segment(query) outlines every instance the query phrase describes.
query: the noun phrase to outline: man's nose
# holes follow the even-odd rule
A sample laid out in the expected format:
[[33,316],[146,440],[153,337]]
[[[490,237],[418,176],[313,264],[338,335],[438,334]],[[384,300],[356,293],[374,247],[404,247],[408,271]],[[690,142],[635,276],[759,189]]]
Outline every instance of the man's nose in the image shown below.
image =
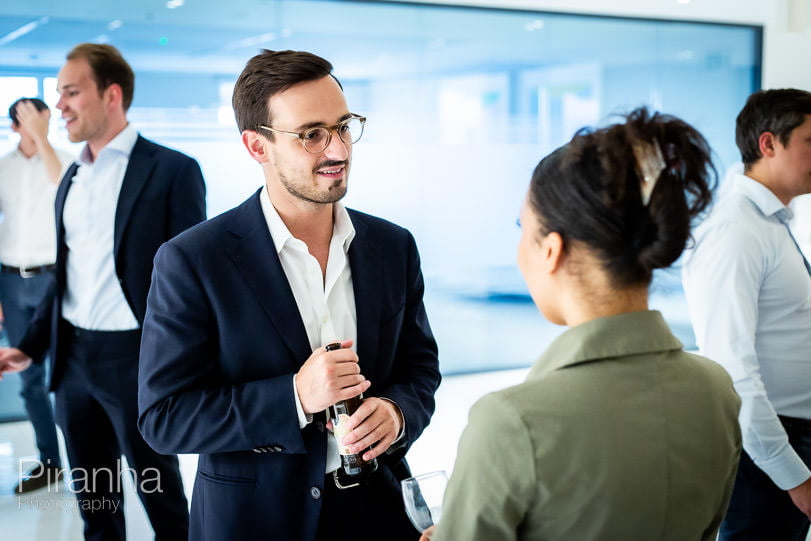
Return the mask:
[[344,142],[338,134],[337,129],[331,132],[332,136],[327,146],[323,152],[327,156],[337,160],[343,160],[347,159],[351,152],[351,143],[348,144]]

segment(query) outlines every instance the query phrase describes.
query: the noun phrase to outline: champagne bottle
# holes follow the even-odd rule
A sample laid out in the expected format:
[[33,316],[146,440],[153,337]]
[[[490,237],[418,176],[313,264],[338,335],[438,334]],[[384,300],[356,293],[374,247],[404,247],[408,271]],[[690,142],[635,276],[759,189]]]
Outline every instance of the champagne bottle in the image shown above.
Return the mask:
[[[358,396],[345,400],[339,401],[328,408],[328,414],[333,425],[334,435],[337,441],[342,464],[341,469],[342,476],[351,481],[369,475],[377,470],[378,464],[376,458],[369,461],[363,460],[362,453],[353,454],[342,444],[342,440],[349,432],[346,423],[351,415],[359,408],[363,401],[362,393]],[[330,351],[340,349],[341,345],[337,342],[326,345],[325,350]]]

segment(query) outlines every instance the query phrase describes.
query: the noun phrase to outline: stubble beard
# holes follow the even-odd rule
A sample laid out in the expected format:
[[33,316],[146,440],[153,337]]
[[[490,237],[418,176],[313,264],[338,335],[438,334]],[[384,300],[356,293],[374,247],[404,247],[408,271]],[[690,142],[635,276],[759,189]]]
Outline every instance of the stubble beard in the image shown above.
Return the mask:
[[279,179],[286,190],[293,196],[303,201],[314,204],[331,204],[339,201],[346,195],[347,189],[347,183],[348,163],[344,178],[334,181],[330,187],[325,191],[319,191],[314,187],[306,186],[298,186],[285,175],[280,174]]

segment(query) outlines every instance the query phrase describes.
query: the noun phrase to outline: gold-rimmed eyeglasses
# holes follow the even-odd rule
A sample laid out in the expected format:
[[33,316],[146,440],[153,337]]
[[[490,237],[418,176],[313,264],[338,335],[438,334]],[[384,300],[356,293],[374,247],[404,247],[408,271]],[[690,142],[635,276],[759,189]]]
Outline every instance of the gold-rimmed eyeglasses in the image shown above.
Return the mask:
[[366,120],[366,117],[354,114],[351,114],[351,116],[335,125],[331,126],[322,126],[311,128],[301,132],[281,130],[262,125],[258,127],[275,133],[279,133],[298,138],[303,145],[306,151],[315,154],[323,152],[329,145],[331,141],[333,131],[337,134],[342,142],[346,144],[352,144],[358,141],[362,136]]

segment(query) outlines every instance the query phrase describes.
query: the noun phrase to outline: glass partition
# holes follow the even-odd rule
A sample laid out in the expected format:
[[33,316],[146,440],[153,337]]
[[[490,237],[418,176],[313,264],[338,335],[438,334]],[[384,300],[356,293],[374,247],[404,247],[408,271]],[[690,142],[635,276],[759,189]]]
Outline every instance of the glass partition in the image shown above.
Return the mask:
[[[562,328],[547,324],[532,305],[514,261],[519,232],[515,224],[532,169],[543,156],[568,140],[579,127],[610,122],[613,116],[643,104],[681,117],[701,130],[711,142],[721,174],[739,160],[734,144],[734,120],[746,97],[760,86],[761,27],[385,2],[330,2],[280,0],[254,3],[255,11],[236,18],[227,7],[207,15],[202,9],[190,20],[166,17],[122,23],[116,29],[91,14],[52,16],[41,25],[53,36],[70,36],[70,42],[36,41],[39,29],[0,47],[0,77],[36,77],[46,97],[52,104],[54,79],[65,53],[75,42],[96,39],[117,45],[136,69],[136,95],[129,119],[146,136],[197,157],[207,179],[209,217],[238,204],[262,184],[262,172],[242,148],[230,108],[231,87],[246,60],[261,48],[310,50],[329,59],[344,86],[351,110],[368,117],[364,139],[356,145],[347,205],[406,225],[415,235],[422,255],[428,313],[439,343],[442,370],[445,374],[528,366]],[[687,347],[694,346],[677,269],[658,273],[652,289],[652,305],[661,310]],[[26,47],[53,61],[51,66],[27,67],[21,51]],[[13,145],[6,118],[0,117],[0,140],[6,149]],[[0,16],[0,35],[27,19]],[[70,145],[56,119],[58,144],[78,151],[78,145]]]

